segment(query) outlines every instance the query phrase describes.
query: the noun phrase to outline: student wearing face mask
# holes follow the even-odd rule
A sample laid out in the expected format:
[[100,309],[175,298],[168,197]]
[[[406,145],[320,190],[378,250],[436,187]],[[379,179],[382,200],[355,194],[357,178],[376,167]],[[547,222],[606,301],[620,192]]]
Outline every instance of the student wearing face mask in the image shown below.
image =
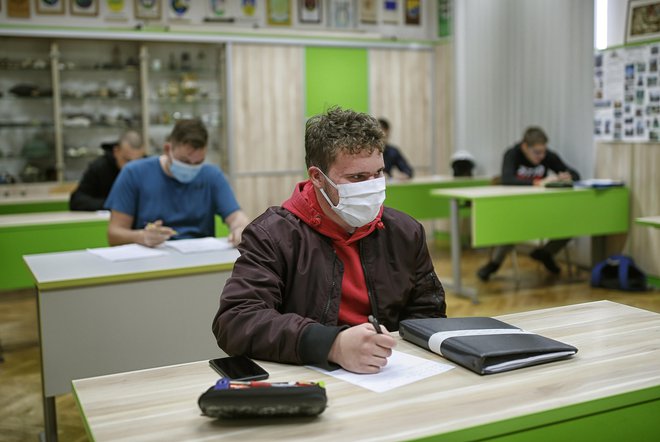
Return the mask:
[[240,208],[229,184],[221,170],[216,165],[204,164],[208,139],[208,132],[200,119],[178,120],[166,142],[163,155],[132,162],[122,169],[104,206],[111,211],[108,233],[109,244],[114,245],[136,243],[151,247],[156,246],[169,239],[195,238],[215,235],[214,215],[218,214],[229,227],[231,242],[236,246],[241,240],[241,233],[250,220]]
[[92,211],[101,210],[114,182],[122,168],[129,162],[144,157],[145,152],[141,135],[134,130],[127,130],[122,134],[117,142],[104,144],[105,154],[92,162],[85,171],[77,187],[70,197],[69,208],[73,211]]
[[385,366],[395,344],[394,340],[388,333],[378,333],[368,319],[371,314],[381,323],[381,331],[398,330],[400,320],[408,318],[445,317],[446,307],[443,288],[433,269],[423,227],[407,214],[383,206],[385,191],[383,152],[384,135],[376,119],[368,115],[335,107],[308,120],[305,135],[306,162],[309,179],[297,184],[290,198],[279,207],[271,207],[246,228],[239,249],[241,253],[220,298],[220,305],[212,327],[220,347],[230,354],[286,363],[319,365],[325,367],[339,366],[356,373],[376,373]]

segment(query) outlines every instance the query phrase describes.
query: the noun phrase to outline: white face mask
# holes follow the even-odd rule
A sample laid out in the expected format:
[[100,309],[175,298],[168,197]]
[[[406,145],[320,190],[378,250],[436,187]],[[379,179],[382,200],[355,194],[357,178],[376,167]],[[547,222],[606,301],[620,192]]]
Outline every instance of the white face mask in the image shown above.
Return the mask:
[[323,175],[334,188],[338,190],[339,201],[335,207],[323,188],[319,189],[334,212],[343,219],[346,223],[352,227],[360,227],[369,223],[375,219],[385,199],[385,189],[386,185],[384,177],[354,183],[336,184],[331,180],[321,171]]

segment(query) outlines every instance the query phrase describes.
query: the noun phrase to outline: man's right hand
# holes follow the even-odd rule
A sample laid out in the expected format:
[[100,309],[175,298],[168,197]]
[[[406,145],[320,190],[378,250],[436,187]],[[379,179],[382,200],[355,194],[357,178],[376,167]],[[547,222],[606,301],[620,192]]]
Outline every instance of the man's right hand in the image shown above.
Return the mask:
[[378,373],[387,363],[387,359],[392,353],[392,349],[396,344],[394,338],[387,333],[377,334],[372,325],[368,323],[364,323],[344,330],[338,334],[331,348],[328,358],[329,361],[338,364],[347,371],[358,373]]
[[162,220],[158,220],[153,223],[149,223],[146,228],[142,230],[142,244],[148,247],[154,247],[162,243],[167,240],[172,236],[176,234],[174,230],[167,226],[163,226]]

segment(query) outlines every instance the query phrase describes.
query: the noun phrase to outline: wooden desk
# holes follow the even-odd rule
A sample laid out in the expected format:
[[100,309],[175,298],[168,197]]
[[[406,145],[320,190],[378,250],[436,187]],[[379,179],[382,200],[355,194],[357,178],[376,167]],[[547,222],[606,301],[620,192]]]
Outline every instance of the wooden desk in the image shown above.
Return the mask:
[[33,287],[33,279],[24,264],[22,256],[27,254],[57,252],[107,246],[107,228],[109,217],[109,212],[73,212],[66,211],[62,212],[27,213],[21,214],[0,215],[0,263],[3,275],[0,284],[0,291]]
[[211,332],[211,324],[218,307],[220,293],[238,255],[237,250],[183,255],[172,248],[169,255],[155,258],[116,262],[112,262],[84,251],[31,255],[24,257],[38,290],[38,310],[46,439],[52,441],[57,440],[55,396],[70,392],[72,379],[200,360],[217,356],[221,353]]
[[461,283],[459,226],[459,202],[470,201],[472,206],[471,232],[472,246],[477,247],[512,244],[535,239],[555,239],[582,236],[597,237],[592,243],[592,259],[595,263],[605,258],[604,235],[627,232],[629,225],[629,196],[627,188],[590,189],[586,188],[566,189],[555,189],[532,186],[490,186],[475,188],[440,189],[430,192],[436,197],[450,200],[451,212],[453,290],[459,295],[471,297],[474,302],[478,302],[476,289],[463,287]]
[[[327,409],[316,419],[217,421],[201,416],[196,399],[218,379],[206,361],[73,381],[74,393],[91,439],[98,441],[227,440],[338,441],[395,441],[417,439],[451,441],[480,440],[515,441],[559,441],[563,440],[632,441],[655,440],[660,430],[660,315],[607,301],[601,301],[497,317],[512,324],[578,346],[579,352],[573,359],[487,376],[479,376],[461,367],[385,393],[376,393],[302,367],[260,362],[270,372],[272,381],[313,380],[325,382],[329,401]],[[397,349],[433,360],[449,361],[401,340]]]

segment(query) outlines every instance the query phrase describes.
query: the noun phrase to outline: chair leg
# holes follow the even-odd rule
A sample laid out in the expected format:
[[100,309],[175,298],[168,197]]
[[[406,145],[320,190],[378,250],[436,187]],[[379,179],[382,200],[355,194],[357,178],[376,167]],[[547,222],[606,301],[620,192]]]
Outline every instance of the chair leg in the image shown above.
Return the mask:
[[516,290],[519,288],[520,284],[520,274],[519,270],[517,252],[515,248],[511,251],[511,258],[514,271],[515,285]]
[[572,262],[570,258],[570,254],[567,245],[565,248],[564,246],[565,259],[567,267],[569,277],[573,279],[573,269]]

